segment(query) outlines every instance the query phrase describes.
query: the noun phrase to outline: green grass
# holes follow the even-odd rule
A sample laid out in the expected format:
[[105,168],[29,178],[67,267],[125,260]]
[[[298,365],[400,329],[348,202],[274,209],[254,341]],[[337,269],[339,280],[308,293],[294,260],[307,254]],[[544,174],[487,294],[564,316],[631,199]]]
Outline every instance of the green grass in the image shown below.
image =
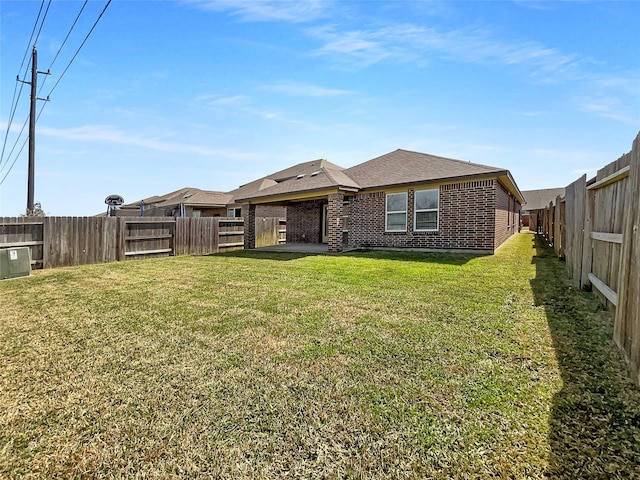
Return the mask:
[[625,478],[640,477],[640,392],[629,382],[624,364],[611,338],[611,317],[591,294],[571,288],[564,278],[564,265],[527,233],[515,237],[492,257],[385,252],[367,252],[328,256],[240,252],[224,255],[137,261],[36,272],[29,278],[0,282],[0,478],[190,477],[217,478],[514,478]]

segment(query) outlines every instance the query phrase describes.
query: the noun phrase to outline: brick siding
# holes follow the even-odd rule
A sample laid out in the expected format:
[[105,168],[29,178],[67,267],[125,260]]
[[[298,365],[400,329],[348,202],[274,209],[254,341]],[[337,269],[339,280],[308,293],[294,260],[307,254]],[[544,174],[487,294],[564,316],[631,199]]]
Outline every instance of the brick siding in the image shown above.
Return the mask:
[[518,231],[520,218],[519,214],[521,207],[520,203],[498,182],[496,182],[496,197],[495,220],[495,238],[494,249],[497,248],[515,233]]
[[433,232],[421,232],[413,230],[414,196],[414,189],[408,189],[407,232],[385,232],[385,192],[363,193],[350,198],[349,207],[349,226],[348,243],[351,248],[367,247],[400,248],[461,249],[494,251],[495,224],[496,218],[495,212],[497,183],[493,180],[476,181],[444,185],[439,188],[439,223],[438,230]]
[[269,217],[286,218],[286,207],[275,205],[265,204],[267,205],[257,205],[256,212],[256,217]]
[[329,220],[328,229],[328,252],[338,252],[342,251],[343,243],[343,229],[342,224],[344,195],[341,193],[337,193],[328,195],[328,207],[327,216]]
[[318,200],[293,203],[288,205],[286,212],[287,224],[286,243],[321,243],[321,221],[323,204],[327,203],[326,201]]
[[254,249],[256,244],[256,230],[255,226],[256,210],[256,205],[251,204],[243,208],[244,230],[244,249]]

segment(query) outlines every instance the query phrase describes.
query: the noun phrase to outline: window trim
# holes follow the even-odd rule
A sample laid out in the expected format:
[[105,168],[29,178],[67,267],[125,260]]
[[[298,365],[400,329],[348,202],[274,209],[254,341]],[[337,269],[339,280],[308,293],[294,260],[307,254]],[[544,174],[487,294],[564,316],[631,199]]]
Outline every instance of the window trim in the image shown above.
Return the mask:
[[[385,196],[385,232],[392,233],[403,232],[407,232],[408,226],[408,192],[395,192],[393,193],[387,193]],[[405,218],[405,225],[404,229],[396,229],[390,230],[388,221],[390,212],[392,214],[404,214]],[[396,210],[388,211],[388,198],[395,195],[404,195],[405,198],[404,203],[405,210]]]
[[[241,218],[242,216],[241,207],[228,207],[227,210],[227,218]],[[240,215],[236,215],[238,214],[238,210],[240,210]],[[230,213],[233,213],[231,216]]]
[[[439,231],[439,194],[440,190],[438,186],[437,188],[423,189],[414,191],[414,202],[413,223],[414,231],[419,232],[435,232]],[[426,191],[437,191],[437,204],[436,208],[424,209],[417,209],[417,196],[418,192],[423,192]],[[436,229],[419,229],[417,226],[417,217],[418,213],[422,213],[425,212],[436,212]]]

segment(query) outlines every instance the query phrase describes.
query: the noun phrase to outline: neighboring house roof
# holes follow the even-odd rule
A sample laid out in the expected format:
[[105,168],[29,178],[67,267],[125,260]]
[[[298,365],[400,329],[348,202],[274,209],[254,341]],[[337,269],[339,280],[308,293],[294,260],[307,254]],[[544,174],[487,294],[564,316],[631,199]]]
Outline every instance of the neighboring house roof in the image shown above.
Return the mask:
[[565,193],[565,188],[553,188],[549,189],[545,189],[522,191],[523,196],[524,194],[525,202],[522,209],[528,211],[533,210],[545,209],[553,200],[554,203],[558,195],[559,196],[564,197]]
[[484,165],[399,149],[392,152],[347,169],[342,169],[332,164],[309,174],[302,174],[273,186],[244,196],[238,196],[237,200],[254,200],[299,193],[325,190],[335,188],[345,190],[355,190],[413,184],[456,179],[468,179],[477,177],[496,176],[523,202],[522,195],[512,178],[508,170]]
[[152,196],[139,201],[124,205],[120,208],[128,209],[133,208],[139,208],[142,202],[146,205],[154,205],[160,207],[169,207],[183,204],[189,206],[224,207],[232,200],[232,196],[228,193],[202,190],[195,188],[188,187],[160,196]]

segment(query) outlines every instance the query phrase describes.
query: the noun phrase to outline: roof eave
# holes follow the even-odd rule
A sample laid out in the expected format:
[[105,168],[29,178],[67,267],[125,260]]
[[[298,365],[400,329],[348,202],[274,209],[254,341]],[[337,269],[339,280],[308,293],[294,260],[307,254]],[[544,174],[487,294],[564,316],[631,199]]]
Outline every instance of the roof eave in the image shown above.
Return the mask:
[[402,187],[406,187],[414,185],[431,184],[439,184],[461,182],[486,178],[495,178],[509,171],[496,171],[494,172],[490,172],[457,176],[442,177],[430,179],[418,180],[388,184],[374,185],[361,188],[367,190]]
[[253,204],[268,203],[284,201],[290,201],[298,196],[306,200],[312,197],[319,197],[340,191],[352,191],[357,192],[357,189],[353,190],[353,187],[334,185],[336,186],[314,188],[297,191],[276,193],[276,194],[256,196],[241,198],[236,199],[236,202]]
[[525,205],[525,200],[523,195],[516,183],[509,170],[504,170],[500,176],[499,174],[499,178],[503,178],[508,181],[502,183],[508,183],[505,185],[510,191],[514,195],[521,205]]

